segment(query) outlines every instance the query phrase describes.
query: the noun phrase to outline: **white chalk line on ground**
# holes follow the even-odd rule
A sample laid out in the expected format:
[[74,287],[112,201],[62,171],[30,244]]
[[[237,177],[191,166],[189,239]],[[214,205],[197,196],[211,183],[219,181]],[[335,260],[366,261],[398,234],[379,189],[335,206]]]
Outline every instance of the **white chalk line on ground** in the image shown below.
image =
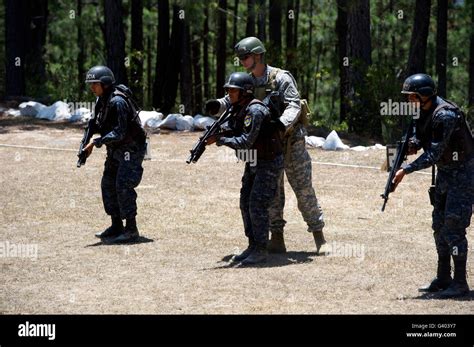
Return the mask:
[[20,148],[24,149],[28,149],[47,150],[60,151],[77,152],[77,150],[69,149],[58,148],[48,147],[30,146],[18,145],[4,144],[0,144],[0,147]]
[[[62,151],[73,152],[77,152],[77,150],[71,149],[54,148],[50,147],[30,146],[19,145],[5,144],[0,143],[0,147],[5,147],[27,149],[43,150]],[[368,166],[363,165],[349,164],[336,163],[315,161],[312,160],[312,164],[313,163],[320,165],[333,166],[353,168],[370,169],[380,171],[382,170],[378,167]],[[156,159],[154,158],[149,161],[166,162],[184,162],[184,160],[176,159]],[[414,172],[420,174],[431,175],[431,173],[425,172]]]

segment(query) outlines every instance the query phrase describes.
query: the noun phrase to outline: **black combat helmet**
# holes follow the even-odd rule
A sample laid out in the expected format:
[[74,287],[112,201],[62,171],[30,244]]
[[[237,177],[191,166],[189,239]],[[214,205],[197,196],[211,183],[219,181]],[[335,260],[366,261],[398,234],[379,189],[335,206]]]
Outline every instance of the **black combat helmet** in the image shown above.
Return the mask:
[[239,58],[251,53],[256,54],[261,54],[266,52],[266,50],[263,44],[258,38],[254,37],[248,37],[243,39],[236,44],[234,48],[235,53]]
[[252,78],[249,74],[242,72],[235,72],[230,75],[228,80],[226,84],[225,83],[224,88],[235,88],[239,89],[243,91],[243,95],[253,95],[254,91],[254,82]]
[[113,73],[108,67],[104,66],[93,66],[87,73],[85,82],[88,83],[100,82],[106,86],[109,86],[115,83],[115,78]]
[[430,97],[436,94],[436,88],[435,84],[433,80],[430,76],[426,74],[419,73],[409,76],[404,82],[403,87],[401,93],[404,94],[417,94],[420,96]]

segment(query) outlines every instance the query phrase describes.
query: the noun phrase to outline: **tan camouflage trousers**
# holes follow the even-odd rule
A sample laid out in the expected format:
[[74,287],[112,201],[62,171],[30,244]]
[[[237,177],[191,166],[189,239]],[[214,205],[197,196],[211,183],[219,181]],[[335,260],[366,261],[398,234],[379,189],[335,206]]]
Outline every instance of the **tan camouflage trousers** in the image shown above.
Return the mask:
[[[313,232],[322,230],[324,226],[323,212],[318,202],[315,191],[312,185],[312,165],[310,156],[306,148],[305,141],[306,130],[301,124],[297,124],[294,129],[293,133],[285,138],[284,143],[284,171],[290,184],[296,196],[298,208],[308,226],[308,232]],[[279,182],[279,187],[273,203],[269,210],[270,224],[270,232],[283,232],[286,222],[283,218],[283,214],[285,202],[284,180],[284,176],[282,173]]]

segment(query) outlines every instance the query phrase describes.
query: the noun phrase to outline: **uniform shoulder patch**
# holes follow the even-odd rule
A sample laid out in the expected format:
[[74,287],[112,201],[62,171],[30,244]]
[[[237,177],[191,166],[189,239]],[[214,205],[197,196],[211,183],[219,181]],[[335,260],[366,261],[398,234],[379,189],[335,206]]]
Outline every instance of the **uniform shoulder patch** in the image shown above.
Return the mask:
[[249,114],[247,114],[244,119],[244,123],[245,127],[247,127],[251,125],[252,120],[252,116]]

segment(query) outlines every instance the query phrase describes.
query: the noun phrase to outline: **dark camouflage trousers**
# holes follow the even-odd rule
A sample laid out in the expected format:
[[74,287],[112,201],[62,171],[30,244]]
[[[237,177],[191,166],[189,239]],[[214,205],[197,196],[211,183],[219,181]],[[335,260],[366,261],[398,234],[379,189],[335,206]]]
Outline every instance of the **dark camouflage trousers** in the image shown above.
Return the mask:
[[[312,184],[312,167],[311,158],[306,148],[305,137],[307,133],[305,128],[300,124],[296,124],[293,133],[285,138],[283,146],[284,154],[284,168],[288,181],[294,192],[297,200],[298,209],[302,214],[304,221],[307,223],[309,232],[319,231],[323,229],[324,225],[323,213],[317,199],[315,191]],[[271,232],[282,232],[286,222],[283,218],[283,213],[285,202],[284,178],[281,174],[278,190],[269,212],[270,214],[270,228]]]
[[433,214],[433,222],[432,227],[434,231],[434,237],[438,254],[441,255],[446,255],[450,254],[462,257],[466,256],[468,251],[468,242],[466,236],[466,229],[470,224],[472,213],[472,205],[474,202],[474,159],[472,159],[458,168],[447,170],[439,169],[436,180],[435,199]]
[[244,226],[245,234],[249,239],[259,246],[266,247],[268,241],[269,227],[269,208],[276,194],[279,180],[283,173],[283,154],[272,160],[258,160],[257,165],[252,167],[249,162],[246,164],[244,174],[242,178],[242,185],[240,195],[240,207]]
[[137,208],[136,201],[137,195],[135,189],[141,181],[143,170],[142,164],[145,153],[145,146],[132,143],[113,149],[107,147],[107,157],[105,162],[103,175],[101,183],[102,195],[105,211],[108,215],[115,216],[119,216],[123,219],[135,217],[137,213]]

